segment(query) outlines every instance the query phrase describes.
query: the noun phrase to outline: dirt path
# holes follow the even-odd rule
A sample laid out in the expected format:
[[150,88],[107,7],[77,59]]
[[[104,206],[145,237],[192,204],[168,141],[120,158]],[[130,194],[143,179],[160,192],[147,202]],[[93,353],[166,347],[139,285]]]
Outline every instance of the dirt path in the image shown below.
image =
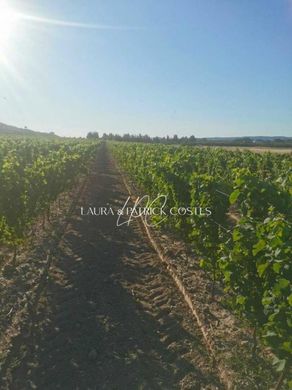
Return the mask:
[[137,221],[128,226],[116,227],[116,216],[80,216],[80,206],[104,206],[121,207],[128,195],[107,151],[103,149],[99,154],[95,172],[91,173],[88,185],[73,214],[65,235],[58,248],[58,254],[49,271],[49,276],[34,315],[27,328],[17,339],[11,347],[11,355],[2,369],[1,389],[60,389],[64,390],[85,389],[222,389],[204,345],[201,334],[186,305],[141,229]]

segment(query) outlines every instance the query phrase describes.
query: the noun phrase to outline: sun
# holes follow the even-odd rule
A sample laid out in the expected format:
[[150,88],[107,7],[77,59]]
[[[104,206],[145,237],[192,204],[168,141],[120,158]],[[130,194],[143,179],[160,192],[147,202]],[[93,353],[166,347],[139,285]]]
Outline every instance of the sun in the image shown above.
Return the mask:
[[17,22],[19,18],[19,16],[17,12],[11,8],[9,7],[7,3],[0,0],[0,55],[3,48],[4,49],[8,44],[9,46],[10,39],[12,35],[15,30]]

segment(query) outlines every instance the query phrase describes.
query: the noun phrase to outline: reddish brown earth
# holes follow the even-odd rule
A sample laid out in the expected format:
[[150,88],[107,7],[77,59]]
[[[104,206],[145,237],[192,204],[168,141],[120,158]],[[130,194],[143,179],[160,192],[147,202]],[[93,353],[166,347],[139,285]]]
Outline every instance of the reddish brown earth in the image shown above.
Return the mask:
[[54,256],[45,273],[28,315],[19,316],[19,325],[17,321],[17,310],[11,314],[16,320],[0,323],[2,332],[10,336],[9,343],[0,342],[1,389],[123,389],[221,389],[216,370],[205,347],[200,331],[185,302],[140,227],[137,220],[126,226],[116,227],[116,216],[80,216],[80,207],[92,205],[97,207],[109,205],[117,209],[123,205],[128,195],[121,178],[107,152],[104,148],[99,154],[82,195],[73,209],[63,238],[49,237],[47,245],[53,246]]

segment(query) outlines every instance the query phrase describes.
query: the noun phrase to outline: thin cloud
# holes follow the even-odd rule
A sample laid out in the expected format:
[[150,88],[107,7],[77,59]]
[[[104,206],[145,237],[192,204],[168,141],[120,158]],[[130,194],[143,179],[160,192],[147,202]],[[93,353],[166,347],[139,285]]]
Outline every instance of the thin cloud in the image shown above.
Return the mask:
[[22,14],[18,14],[18,17],[22,19],[37,23],[46,24],[56,26],[72,28],[76,28],[96,30],[135,30],[142,29],[137,27],[131,26],[116,25],[96,24],[77,22],[46,18],[37,16]]

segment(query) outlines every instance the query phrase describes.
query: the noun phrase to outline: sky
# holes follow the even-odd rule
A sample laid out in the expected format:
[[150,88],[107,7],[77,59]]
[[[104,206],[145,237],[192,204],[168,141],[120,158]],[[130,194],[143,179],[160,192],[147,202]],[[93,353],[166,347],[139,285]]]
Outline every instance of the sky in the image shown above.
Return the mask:
[[[90,131],[121,133],[146,133],[152,136],[171,135],[205,137],[263,135],[292,136],[292,0],[56,0],[0,0],[0,122],[41,131],[51,131],[64,136],[84,136]],[[8,15],[17,15],[12,22],[4,15],[8,8]]]

